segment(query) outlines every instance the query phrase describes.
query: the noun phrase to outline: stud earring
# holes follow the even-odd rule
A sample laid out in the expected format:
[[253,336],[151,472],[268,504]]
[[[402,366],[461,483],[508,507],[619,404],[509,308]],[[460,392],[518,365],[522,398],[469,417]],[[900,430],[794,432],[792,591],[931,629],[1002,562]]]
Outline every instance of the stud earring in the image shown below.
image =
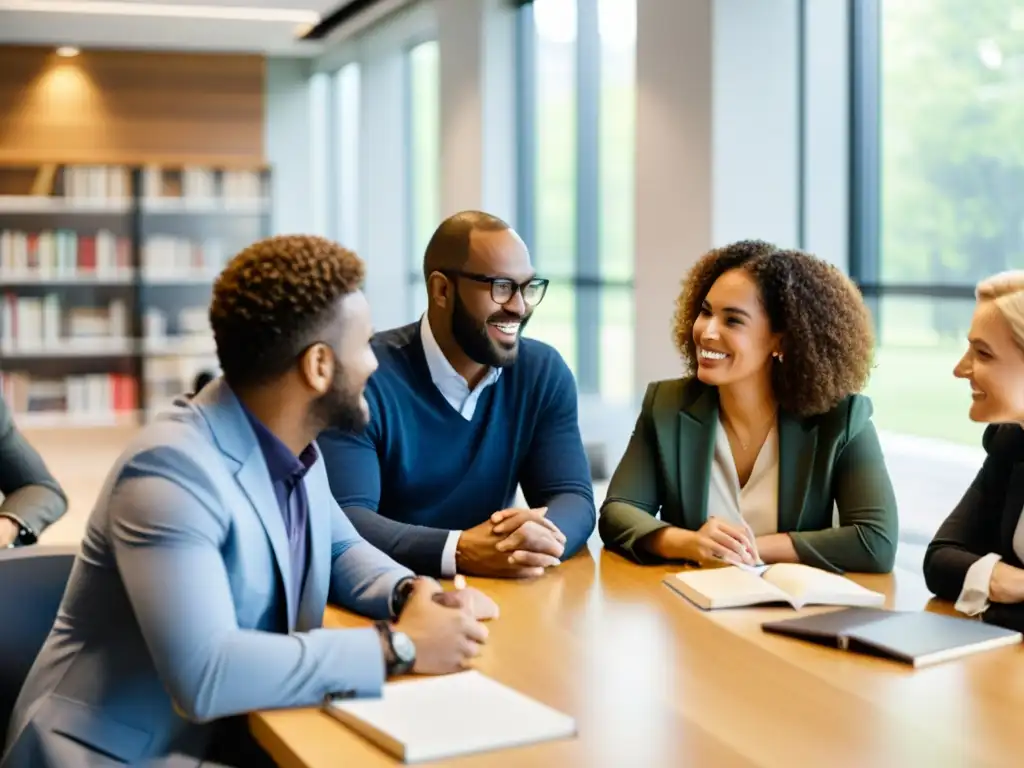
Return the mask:
[[774,352],[776,353],[773,353],[773,357],[777,359],[780,364],[783,362],[783,354],[778,352]]

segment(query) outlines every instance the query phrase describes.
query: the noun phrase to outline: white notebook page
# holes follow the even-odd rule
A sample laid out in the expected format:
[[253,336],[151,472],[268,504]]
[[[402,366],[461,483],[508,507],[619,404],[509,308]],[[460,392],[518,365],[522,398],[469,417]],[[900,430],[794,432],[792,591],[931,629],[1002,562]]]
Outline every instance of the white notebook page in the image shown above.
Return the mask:
[[405,762],[420,762],[574,736],[577,730],[574,719],[493,680],[474,670],[454,674],[385,684],[382,698],[338,700],[328,704],[327,710],[355,730]]

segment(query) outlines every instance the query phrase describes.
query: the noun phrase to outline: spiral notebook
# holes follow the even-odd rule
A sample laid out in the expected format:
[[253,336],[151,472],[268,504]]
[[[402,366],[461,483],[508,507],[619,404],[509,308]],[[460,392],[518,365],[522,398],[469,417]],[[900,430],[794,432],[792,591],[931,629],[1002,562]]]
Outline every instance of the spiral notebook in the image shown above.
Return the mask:
[[354,731],[404,763],[414,763],[446,759],[476,753],[522,746],[575,736],[577,731],[574,719],[473,670],[445,676],[424,678],[385,684],[382,697],[370,699],[336,699],[326,703],[325,710]]

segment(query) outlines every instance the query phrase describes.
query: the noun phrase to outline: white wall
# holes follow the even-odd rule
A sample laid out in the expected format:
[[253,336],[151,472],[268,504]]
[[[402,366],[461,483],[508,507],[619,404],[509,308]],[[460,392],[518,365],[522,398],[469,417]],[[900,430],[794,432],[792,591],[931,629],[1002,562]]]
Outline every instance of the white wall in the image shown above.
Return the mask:
[[788,248],[800,246],[801,118],[800,99],[799,0],[638,0],[637,69],[636,296],[635,351],[635,390],[640,397],[649,381],[679,375],[680,364],[669,334],[675,302],[687,270],[706,250],[741,239],[760,238]]
[[804,91],[805,95],[804,150],[804,248],[848,271],[849,267],[849,239],[850,61],[848,8],[845,2],[818,2],[805,2]]
[[285,58],[268,58],[266,70],[265,137],[266,154],[272,170],[273,188],[272,233],[312,233],[315,226],[312,181],[314,163],[322,161],[313,153],[313,98],[310,80],[310,63],[307,59]]
[[650,381],[679,375],[680,361],[669,336],[673,307],[682,277],[694,260],[711,247],[713,239],[712,130],[712,0],[640,0],[637,13],[636,236],[635,292],[642,299],[635,302],[635,391],[641,396]]
[[405,70],[403,57],[382,53],[361,59],[362,93],[360,103],[361,116],[360,125],[362,151],[360,157],[359,180],[360,253],[367,263],[367,293],[376,326],[383,329],[399,325],[407,321],[408,207],[406,168],[406,137],[404,90]]
[[462,210],[481,209],[510,221],[515,220],[515,63],[515,10],[502,0],[435,0],[440,56],[441,176],[441,218]]
[[783,247],[799,246],[799,152],[800,148],[799,59],[799,0],[714,0],[712,7],[712,72],[713,242],[717,246],[744,239],[764,239]]

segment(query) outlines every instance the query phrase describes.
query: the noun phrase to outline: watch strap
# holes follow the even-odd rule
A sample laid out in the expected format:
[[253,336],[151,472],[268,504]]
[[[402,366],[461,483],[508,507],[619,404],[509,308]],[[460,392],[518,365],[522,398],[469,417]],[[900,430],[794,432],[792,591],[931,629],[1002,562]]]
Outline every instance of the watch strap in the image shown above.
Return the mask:
[[31,545],[36,543],[38,539],[36,532],[22,520],[14,514],[0,512],[0,518],[4,518],[13,522],[18,527],[18,535],[9,547],[15,547]]
[[386,676],[390,677],[405,674],[409,672],[414,664],[414,660],[404,660],[399,657],[394,646],[394,631],[391,624],[387,621],[376,621],[374,625],[381,637],[385,639],[387,650],[385,656],[385,668]]
[[415,585],[416,576],[407,576],[396,583],[391,596],[391,610],[393,618],[398,618],[401,614]]

